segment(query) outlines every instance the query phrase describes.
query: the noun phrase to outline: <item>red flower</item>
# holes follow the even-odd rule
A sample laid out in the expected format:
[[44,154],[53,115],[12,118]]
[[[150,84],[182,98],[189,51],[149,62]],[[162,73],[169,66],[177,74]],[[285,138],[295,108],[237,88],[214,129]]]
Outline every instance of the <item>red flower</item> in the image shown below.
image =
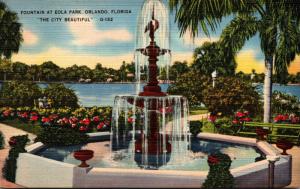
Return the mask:
[[212,113],[209,117],[209,120],[213,123],[216,121],[217,117],[216,115],[212,115]]
[[72,124],[76,124],[78,122],[78,118],[74,117],[70,117],[72,118],[69,118],[69,123]]
[[209,157],[208,155],[208,163],[211,164],[218,164],[219,163],[219,159],[215,156],[214,155],[210,155]]
[[99,116],[94,116],[96,117],[92,117],[94,118],[92,119],[94,123],[96,123],[100,122],[100,120]]
[[81,119],[80,124],[86,125],[84,126],[88,126],[91,122],[89,118],[86,118],[82,120]]
[[97,130],[100,130],[106,126],[104,122],[102,122],[97,125]]
[[87,128],[83,126],[82,126],[78,129],[83,132],[88,130],[87,129]]
[[57,114],[53,114],[49,116],[50,120],[52,121],[58,118],[59,116]]
[[235,116],[239,118],[244,117],[246,115],[244,113],[240,112],[236,112]]
[[42,123],[49,123],[51,121],[50,118],[46,117],[42,117],[42,121],[41,119]]
[[252,120],[252,119],[248,117],[246,117],[241,120],[247,122],[253,121]]
[[9,142],[8,142],[10,146],[15,146],[17,143],[17,141],[15,137],[11,137],[9,140]]
[[127,123],[131,123],[130,124],[134,122],[134,119],[131,117],[129,117],[127,121],[129,122]]
[[36,115],[31,115],[30,120],[31,121],[37,121],[39,117]]
[[26,112],[25,112],[21,114],[21,117],[25,119],[29,117],[28,113]]

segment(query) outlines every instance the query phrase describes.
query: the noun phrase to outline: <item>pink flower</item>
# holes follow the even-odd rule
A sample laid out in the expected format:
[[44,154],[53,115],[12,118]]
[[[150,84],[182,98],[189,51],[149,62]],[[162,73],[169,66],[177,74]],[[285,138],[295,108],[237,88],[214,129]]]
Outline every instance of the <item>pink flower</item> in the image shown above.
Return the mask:
[[3,113],[4,116],[7,117],[10,115],[11,111],[9,110],[5,110]]
[[74,117],[70,117],[72,118],[69,118],[69,123],[72,124],[76,124],[78,122],[78,118]]
[[96,123],[100,122],[100,120],[99,116],[94,116],[96,117],[92,117],[94,118],[92,119],[94,123]]
[[235,119],[231,122],[236,125],[237,124],[239,124],[239,121],[236,119]]

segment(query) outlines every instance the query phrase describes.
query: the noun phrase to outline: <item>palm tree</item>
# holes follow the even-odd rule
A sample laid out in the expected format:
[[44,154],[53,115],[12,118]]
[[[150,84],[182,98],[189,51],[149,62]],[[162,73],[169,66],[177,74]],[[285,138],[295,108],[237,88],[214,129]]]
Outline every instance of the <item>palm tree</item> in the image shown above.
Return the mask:
[[[221,35],[221,43],[224,48],[236,54],[244,45],[245,41],[259,33],[261,44],[261,48],[265,57],[265,70],[264,93],[264,122],[270,122],[271,114],[272,77],[273,65],[279,81],[282,81],[288,73],[287,68],[294,59],[296,54],[300,53],[300,34],[299,30],[300,20],[300,4],[295,0],[288,1],[282,0],[273,1],[269,0],[257,0],[247,4],[242,0],[229,0],[221,1],[215,0],[211,1],[207,0],[202,1],[192,0],[188,3],[178,0],[170,0],[171,8],[177,8],[176,19],[181,30],[181,34],[190,29],[192,36],[195,36],[200,25],[205,33],[208,33],[207,24],[213,31],[223,16],[233,13],[235,17],[223,31]],[[236,7],[234,4],[238,4]]]
[[22,36],[21,25],[18,21],[18,18],[17,13],[10,11],[6,5],[2,2],[0,0],[0,64],[3,57],[10,59],[12,55],[12,53],[17,53],[19,50],[20,45],[23,40]]

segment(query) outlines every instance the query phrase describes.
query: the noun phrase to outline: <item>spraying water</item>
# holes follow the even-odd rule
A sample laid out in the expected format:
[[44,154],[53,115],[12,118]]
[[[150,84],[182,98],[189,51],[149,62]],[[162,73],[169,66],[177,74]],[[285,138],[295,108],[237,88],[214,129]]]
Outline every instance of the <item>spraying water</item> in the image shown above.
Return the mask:
[[[145,32],[145,27],[151,19],[153,9],[157,10],[155,13],[155,17],[159,22],[160,24],[155,36],[156,40],[156,44],[163,49],[170,49],[170,43],[169,20],[169,12],[163,3],[159,0],[146,0],[142,7],[140,14],[138,18],[138,22],[136,32],[136,36],[135,49],[140,49],[146,47],[150,43],[150,39]],[[138,52],[134,52],[135,70],[135,74],[137,85],[136,90],[136,94],[140,93],[140,88],[141,76],[144,75],[149,76],[148,69],[148,57]],[[171,61],[171,52],[169,51],[165,55],[159,58],[157,64],[160,69],[160,73],[164,70],[167,76],[168,81],[168,74]],[[149,77],[146,77],[147,82],[148,81]]]
[[190,139],[188,118],[188,104],[186,98],[179,96],[170,96],[163,92],[158,84],[158,69],[169,66],[170,61],[169,38],[169,34],[168,11],[161,1],[157,0],[147,0],[144,4],[140,15],[138,23],[135,59],[135,63],[137,83],[137,89],[140,90],[141,75],[145,67],[148,68],[147,75],[148,81],[142,92],[137,91],[137,95],[128,96],[120,95],[116,97],[113,110],[111,139],[112,159],[118,161],[122,161],[122,159],[129,159],[135,162],[139,167],[149,169],[157,169],[162,166],[169,165],[176,165],[187,161],[190,144]]

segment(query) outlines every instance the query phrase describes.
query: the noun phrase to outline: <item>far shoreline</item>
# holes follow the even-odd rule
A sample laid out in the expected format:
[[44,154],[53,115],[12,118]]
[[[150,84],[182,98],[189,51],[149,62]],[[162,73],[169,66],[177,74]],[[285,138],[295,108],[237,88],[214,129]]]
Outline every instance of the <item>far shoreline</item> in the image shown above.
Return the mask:
[[[34,83],[41,84],[61,83],[70,84],[138,84],[137,82],[104,82],[85,82],[67,81],[33,81]],[[300,83],[291,83],[285,84],[273,83],[273,85],[286,86],[300,86]],[[159,84],[171,84],[175,81],[171,81],[169,82],[159,82]],[[0,80],[0,83],[3,83],[9,81],[15,81],[13,80],[5,80],[7,81]],[[259,85],[263,85],[263,83],[254,83],[252,84]],[[147,82],[141,82],[140,84],[147,84]]]

